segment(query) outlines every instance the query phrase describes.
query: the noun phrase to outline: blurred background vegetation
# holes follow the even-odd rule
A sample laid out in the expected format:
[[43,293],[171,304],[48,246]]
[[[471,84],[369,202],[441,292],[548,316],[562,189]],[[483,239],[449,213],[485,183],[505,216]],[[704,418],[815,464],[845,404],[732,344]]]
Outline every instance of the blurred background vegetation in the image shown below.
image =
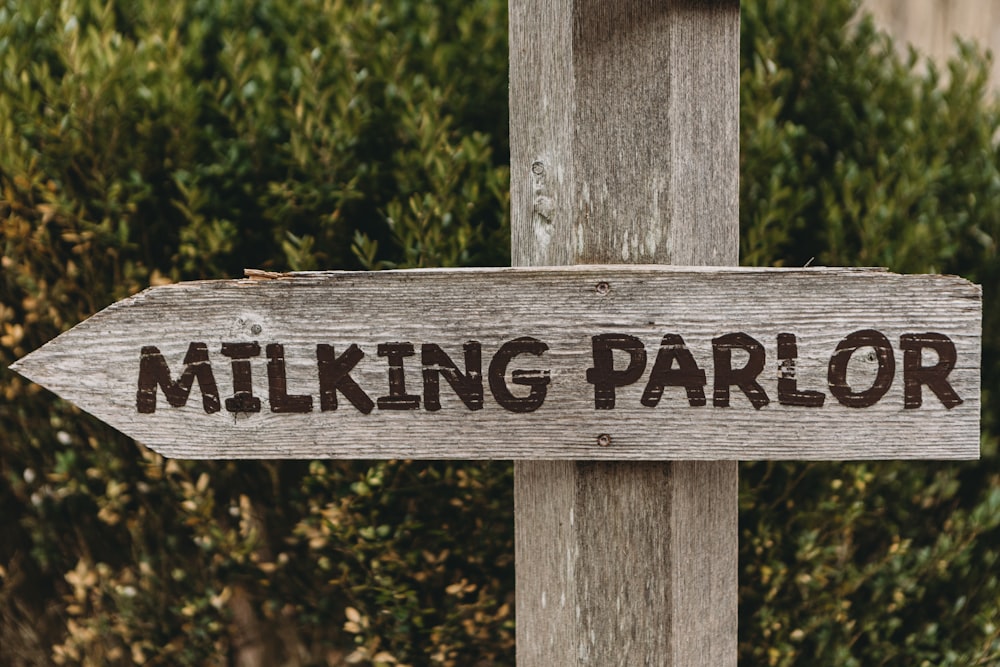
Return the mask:
[[[111,302],[155,283],[241,275],[244,266],[278,270],[508,264],[506,1],[178,0],[168,3],[97,0],[0,0],[0,627],[0,663],[7,665],[512,665],[514,660],[512,486],[510,464],[451,462],[193,462],[164,460],[6,370],[10,363]],[[985,286],[983,461],[971,463],[747,463],[740,473],[740,659],[742,666],[1000,665],[1000,301],[1000,152],[1000,110],[986,90],[986,61],[969,46],[943,70],[901,58],[851,1],[744,0],[742,36],[741,193],[742,262],[751,265],[882,265],[898,271],[959,273]]]

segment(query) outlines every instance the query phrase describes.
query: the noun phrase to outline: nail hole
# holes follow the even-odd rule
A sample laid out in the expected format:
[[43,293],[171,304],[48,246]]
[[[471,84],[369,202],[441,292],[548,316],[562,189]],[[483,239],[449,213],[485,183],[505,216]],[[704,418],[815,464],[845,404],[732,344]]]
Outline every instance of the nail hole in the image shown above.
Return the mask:
[[597,445],[604,447],[610,446],[611,442],[611,436],[607,434],[602,434],[597,437]]
[[602,281],[597,284],[595,288],[598,294],[605,295],[609,293],[611,289],[609,283],[605,282],[606,281]]

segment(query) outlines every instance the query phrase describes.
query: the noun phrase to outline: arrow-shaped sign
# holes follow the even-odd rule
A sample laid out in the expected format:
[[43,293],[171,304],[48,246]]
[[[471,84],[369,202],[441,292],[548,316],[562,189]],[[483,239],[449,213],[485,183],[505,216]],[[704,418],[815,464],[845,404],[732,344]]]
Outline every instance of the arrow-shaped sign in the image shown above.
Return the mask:
[[575,267],[272,274],[249,270],[247,279],[194,282],[152,288],[113,305],[17,362],[13,369],[165,455],[189,458],[711,459],[822,459],[977,458],[979,453],[981,289],[954,276],[898,275],[874,269],[735,269],[646,266],[579,266]]

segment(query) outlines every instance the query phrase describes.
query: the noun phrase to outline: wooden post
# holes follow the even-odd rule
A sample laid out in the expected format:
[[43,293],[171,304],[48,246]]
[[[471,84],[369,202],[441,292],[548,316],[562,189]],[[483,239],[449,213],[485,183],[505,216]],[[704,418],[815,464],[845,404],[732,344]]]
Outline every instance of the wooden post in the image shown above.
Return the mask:
[[[510,60],[512,255],[515,266],[607,262],[734,266],[738,261],[738,159],[739,3],[735,0],[553,0],[548,2],[510,1]],[[597,463],[516,461],[515,492],[518,663],[520,667],[563,665],[655,665],[724,667],[736,665],[737,621],[737,464],[733,462]]]

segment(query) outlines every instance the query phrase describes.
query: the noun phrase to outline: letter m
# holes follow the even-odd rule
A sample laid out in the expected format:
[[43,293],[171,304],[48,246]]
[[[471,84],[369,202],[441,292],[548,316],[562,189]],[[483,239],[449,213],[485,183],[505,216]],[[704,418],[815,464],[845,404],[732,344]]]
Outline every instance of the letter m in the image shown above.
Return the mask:
[[202,395],[203,406],[206,413],[213,413],[220,410],[220,399],[215,379],[209,362],[207,345],[203,343],[191,342],[183,362],[185,366],[178,380],[174,381],[164,358],[156,346],[145,346],[141,348],[136,404],[137,412],[147,414],[156,412],[157,386],[162,390],[170,405],[174,407],[183,407],[187,402],[194,380],[197,378]]

